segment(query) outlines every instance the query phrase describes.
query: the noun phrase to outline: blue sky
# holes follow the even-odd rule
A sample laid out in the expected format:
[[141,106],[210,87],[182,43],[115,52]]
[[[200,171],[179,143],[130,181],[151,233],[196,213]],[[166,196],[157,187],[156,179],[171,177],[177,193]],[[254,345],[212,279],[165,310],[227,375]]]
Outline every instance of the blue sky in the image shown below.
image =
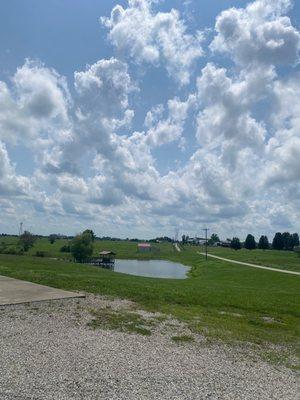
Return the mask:
[[1,3],[0,25],[0,231],[15,233],[20,221],[37,233],[58,232],[72,234],[90,226],[100,235],[151,237],[164,234],[172,236],[177,227],[182,233],[195,234],[206,225],[224,237],[267,234],[280,230],[300,230],[299,219],[300,181],[299,62],[300,41],[299,26],[300,4],[289,0],[258,0],[249,2],[240,0],[167,1],[134,0],[114,1],[76,0],[43,2],[10,0]]

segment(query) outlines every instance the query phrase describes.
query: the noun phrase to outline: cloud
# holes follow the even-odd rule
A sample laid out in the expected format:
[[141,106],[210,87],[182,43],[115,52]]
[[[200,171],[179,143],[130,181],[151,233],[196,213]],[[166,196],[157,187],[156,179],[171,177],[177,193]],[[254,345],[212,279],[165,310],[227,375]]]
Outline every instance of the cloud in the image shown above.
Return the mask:
[[278,81],[275,83],[272,101],[273,111],[271,118],[273,124],[275,128],[275,135],[270,138],[267,148],[267,173],[265,179],[266,183],[269,187],[272,185],[280,185],[283,191],[289,191],[289,184],[292,184],[294,193],[300,190],[300,76],[298,73],[296,76],[282,81]]
[[202,34],[198,32],[194,35],[188,34],[186,25],[180,18],[179,12],[173,8],[170,12],[159,12],[155,13],[152,6],[155,1],[149,0],[128,0],[128,6],[125,10],[121,5],[116,5],[112,10],[110,18],[101,18],[101,22],[109,29],[108,37],[119,53],[126,57],[133,59],[135,63],[144,63],[156,66],[161,65],[165,66],[170,76],[174,77],[182,85],[189,83],[191,72],[196,60],[204,54],[201,45],[203,38]]
[[[237,155],[240,150],[248,147],[259,153],[263,152],[266,130],[263,124],[255,120],[251,114],[251,109],[254,103],[260,99],[262,82],[266,88],[274,76],[268,71],[257,73],[260,85],[255,85],[253,77],[250,75],[251,86],[248,83],[249,75],[239,77],[234,80],[227,76],[227,71],[223,68],[218,68],[212,64],[208,64],[202,71],[201,76],[197,79],[198,97],[202,107],[197,118],[197,139],[200,144],[211,150],[220,148],[223,154],[223,160],[232,168],[236,167]],[[258,87],[258,93],[254,92],[253,87]]]
[[28,178],[21,176],[17,176],[14,168],[10,161],[6,147],[4,143],[0,142],[0,196],[17,196],[26,195],[30,190],[30,182]]
[[85,71],[75,72],[74,75],[74,85],[79,97],[80,107],[81,111],[86,113],[93,112],[98,112],[98,114],[108,117],[117,115],[117,113],[127,108],[128,106],[128,94],[136,89],[128,73],[127,64],[113,58],[107,60],[103,59],[90,66],[88,65]]
[[195,95],[190,95],[185,102],[177,98],[171,99],[168,102],[168,118],[162,119],[164,108],[162,105],[158,105],[148,112],[145,119],[145,125],[148,129],[145,138],[147,144],[152,147],[156,147],[176,141],[180,139],[184,130],[184,126],[188,115],[188,112],[195,103]]
[[18,68],[11,80],[11,85],[9,86],[4,82],[0,82],[0,100],[1,104],[0,113],[0,138],[13,143],[21,142],[25,144],[30,144],[36,138],[42,136],[42,132],[52,131],[60,127],[68,125],[68,109],[70,101],[66,80],[53,70],[45,67],[42,63],[27,60],[23,66]]
[[298,30],[292,26],[290,18],[283,15],[291,5],[290,0],[257,0],[248,4],[247,8],[233,8],[223,11],[217,18],[215,27],[216,35],[210,46],[211,50],[215,52],[225,53],[231,56],[236,63],[242,66],[248,67],[253,64],[276,65],[292,65],[299,62],[300,40],[300,34]]

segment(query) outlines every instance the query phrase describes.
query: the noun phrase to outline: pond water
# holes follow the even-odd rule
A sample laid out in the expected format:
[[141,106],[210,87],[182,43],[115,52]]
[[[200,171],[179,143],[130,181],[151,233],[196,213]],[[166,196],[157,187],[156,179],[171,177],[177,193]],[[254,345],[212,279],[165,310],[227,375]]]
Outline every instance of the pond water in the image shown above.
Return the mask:
[[115,259],[115,265],[108,268],[114,271],[134,275],[148,277],[164,278],[179,279],[186,279],[189,268],[179,263],[169,261],[159,260],[139,260]]

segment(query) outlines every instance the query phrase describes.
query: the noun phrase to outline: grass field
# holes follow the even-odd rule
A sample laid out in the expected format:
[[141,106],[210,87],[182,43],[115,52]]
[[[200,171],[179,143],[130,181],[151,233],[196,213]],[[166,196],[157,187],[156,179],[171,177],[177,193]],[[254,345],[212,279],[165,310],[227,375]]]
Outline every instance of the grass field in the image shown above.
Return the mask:
[[[209,253],[222,257],[239,261],[251,263],[266,266],[300,272],[300,257],[291,251],[265,250],[258,250],[260,249],[252,250],[243,249],[236,251],[229,248],[213,247],[209,247],[208,250]],[[204,247],[193,247],[193,251],[199,251],[204,252]]]
[[[118,258],[142,258],[167,259],[183,263],[192,267],[187,280],[156,279],[132,276],[113,272],[99,268],[55,259],[53,257],[65,257],[66,253],[60,254],[59,249],[66,241],[59,240],[52,245],[45,239],[40,239],[29,253],[34,254],[36,250],[44,249],[52,258],[42,258],[26,256],[0,255],[0,274],[61,288],[129,299],[137,302],[144,309],[166,313],[186,322],[194,332],[202,333],[212,340],[218,339],[229,342],[248,342],[262,345],[267,343],[285,344],[295,351],[299,336],[300,277],[239,266],[216,260],[210,259],[206,261],[204,257],[198,254],[199,247],[184,247],[181,253],[177,252],[171,244],[167,243],[154,245],[151,254],[137,254],[137,244],[133,242],[109,242],[95,241],[95,253],[102,249],[115,250]],[[296,270],[299,269],[299,258],[293,253],[279,252],[277,261],[277,252],[256,250],[252,251],[243,250],[236,252],[229,249],[214,249],[211,252],[225,257]]]

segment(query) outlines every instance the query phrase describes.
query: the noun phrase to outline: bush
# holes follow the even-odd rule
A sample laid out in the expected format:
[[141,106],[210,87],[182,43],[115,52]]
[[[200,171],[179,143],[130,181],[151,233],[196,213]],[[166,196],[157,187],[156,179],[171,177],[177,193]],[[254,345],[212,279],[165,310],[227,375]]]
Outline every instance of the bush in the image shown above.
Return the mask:
[[20,240],[20,244],[25,252],[29,250],[29,248],[33,247],[34,243],[36,239],[36,237],[28,231],[24,231],[24,232],[20,237],[19,242]]
[[60,248],[60,252],[70,253],[70,245],[64,245]]
[[13,247],[10,247],[3,249],[2,254],[17,255],[23,255],[23,250],[20,248]]
[[43,251],[36,251],[35,256],[40,257],[46,257],[47,256],[47,252]]

